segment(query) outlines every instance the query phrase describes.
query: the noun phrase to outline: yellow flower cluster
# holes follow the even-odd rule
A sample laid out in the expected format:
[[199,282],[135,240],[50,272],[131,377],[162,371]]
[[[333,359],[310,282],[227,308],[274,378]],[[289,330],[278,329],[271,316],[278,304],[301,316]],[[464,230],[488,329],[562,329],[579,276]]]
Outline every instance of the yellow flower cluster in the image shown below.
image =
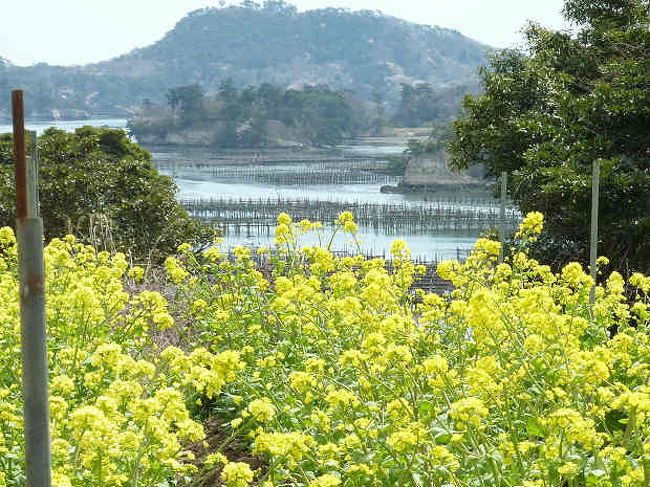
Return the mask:
[[[240,248],[231,262],[217,245],[202,255],[185,246],[165,264],[177,298],[169,303],[154,291],[128,295],[122,281],[142,278],[140,271],[130,270],[123,255],[98,254],[70,238],[53,241],[46,250],[54,473],[56,486],[200,485],[207,478],[205,469],[218,469],[221,482],[228,487],[261,486],[329,487],[402,486],[648,487],[650,480],[650,278],[635,273],[627,283],[615,272],[596,287],[594,306],[588,300],[593,281],[577,263],[556,272],[529,257],[528,246],[541,232],[543,216],[535,212],[524,219],[511,257],[499,264],[500,243],[480,238],[467,261],[441,263],[438,273],[456,286],[447,296],[410,291],[417,272],[404,241],[394,242],[391,271],[381,259],[333,255],[317,224],[279,215],[276,248],[263,250],[273,269],[257,270],[247,249]],[[0,368],[0,487],[24,485],[15,238],[4,228],[0,232],[0,314],[0,342],[6,352]],[[262,458],[265,466],[255,470],[241,461],[229,462],[220,448],[206,457],[203,470],[190,463],[186,442],[202,439],[203,431],[192,412],[216,415],[227,436]],[[173,326],[172,314],[183,314],[192,329],[179,330],[179,345],[157,352],[151,333]],[[334,227],[356,241],[352,215],[341,214]],[[321,245],[301,247],[301,235],[317,231]]]
[[226,486],[231,487],[247,487],[253,479],[254,475],[248,464],[241,462],[232,462],[225,465],[221,473],[221,478]]
[[[326,244],[301,248],[300,237],[308,231],[320,231],[307,221],[296,223],[285,213],[278,218],[277,249],[265,250],[275,268],[265,280],[248,260],[226,263],[206,259],[185,265],[179,296],[190,304],[201,298],[206,311],[197,323],[198,345],[215,350],[242,350],[245,365],[215,399],[216,410],[239,412],[232,435],[241,435],[266,462],[267,469],[257,482],[264,485],[329,486],[571,486],[647,487],[650,476],[650,388],[649,279],[636,273],[627,285],[615,272],[596,291],[596,305],[588,303],[592,280],[578,264],[570,264],[557,274],[528,256],[528,245],[542,230],[543,215],[527,214],[517,235],[518,247],[504,263],[498,263],[501,243],[481,238],[466,263],[442,262],[438,273],[456,285],[449,296],[409,292],[417,271],[403,240],[392,244],[393,267],[389,272],[383,260],[334,256]],[[356,237],[351,214],[343,213],[334,224]]]
[[[196,472],[196,467],[187,461],[186,444],[204,439],[203,426],[193,419],[187,406],[190,397],[219,395],[222,387],[232,380],[243,366],[238,353],[225,351],[215,354],[199,348],[188,354],[179,349],[169,348],[160,353],[150,353],[155,349],[151,332],[171,327],[174,323],[166,301],[158,292],[146,291],[130,295],[125,291],[124,279],[142,279],[144,270],[134,267],[129,270],[124,254],[95,253],[94,248],[77,243],[73,236],[54,240],[45,248],[48,355],[50,367],[50,407],[53,467],[53,485],[57,487],[159,485],[169,485]],[[20,337],[16,240],[10,228],[1,228],[0,234],[0,340],[3,350],[0,368],[0,486],[5,487],[25,485],[21,382]]]

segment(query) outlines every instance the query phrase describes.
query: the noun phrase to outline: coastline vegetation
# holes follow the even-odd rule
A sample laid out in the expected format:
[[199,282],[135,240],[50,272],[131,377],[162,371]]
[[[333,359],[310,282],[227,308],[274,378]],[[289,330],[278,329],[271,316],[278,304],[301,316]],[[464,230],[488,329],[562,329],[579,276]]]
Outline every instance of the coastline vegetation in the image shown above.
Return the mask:
[[167,95],[168,105],[153,105],[145,102],[136,116],[130,120],[129,127],[133,134],[141,140],[162,141],[171,134],[182,134],[184,130],[203,130],[206,134],[199,143],[222,148],[256,148],[289,146],[302,147],[333,146],[339,144],[346,138],[361,133],[380,129],[383,122],[377,104],[362,101],[350,93],[320,85],[286,89],[266,83],[259,86],[248,86],[238,90],[231,81],[225,81],[215,95],[205,95],[198,85],[183,86],[170,89]]

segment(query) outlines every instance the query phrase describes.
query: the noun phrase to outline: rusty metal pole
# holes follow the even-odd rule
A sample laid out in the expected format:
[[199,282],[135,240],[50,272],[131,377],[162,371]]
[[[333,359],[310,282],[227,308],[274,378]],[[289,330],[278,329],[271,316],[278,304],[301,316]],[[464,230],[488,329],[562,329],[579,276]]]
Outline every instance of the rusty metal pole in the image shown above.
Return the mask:
[[[19,255],[21,327],[21,347],[23,362],[24,421],[25,443],[26,487],[51,487],[51,465],[48,396],[48,370],[47,363],[43,244],[43,224],[37,213],[38,204],[30,204],[30,196],[34,198],[34,191],[29,195],[28,187],[37,188],[37,181],[28,181],[25,140],[23,94],[22,90],[14,90],[12,94],[17,219],[16,228]],[[29,172],[33,179],[37,172],[33,170]],[[32,153],[33,163],[36,155]]]

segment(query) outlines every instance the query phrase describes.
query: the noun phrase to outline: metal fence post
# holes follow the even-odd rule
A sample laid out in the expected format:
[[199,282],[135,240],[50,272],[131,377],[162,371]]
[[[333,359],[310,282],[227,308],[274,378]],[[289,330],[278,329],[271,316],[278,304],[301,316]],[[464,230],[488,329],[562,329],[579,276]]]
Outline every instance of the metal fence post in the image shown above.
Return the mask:
[[595,303],[595,292],[597,273],[596,265],[598,236],[598,222],[599,202],[600,168],[600,159],[596,159],[593,161],[592,172],[592,191],[590,237],[590,274],[594,282],[590,292],[590,303],[593,307]]
[[507,172],[502,170],[501,175],[500,198],[500,229],[501,251],[499,254],[499,263],[502,263],[504,259],[505,248],[506,220],[505,216],[506,210],[507,181]]
[[40,217],[39,201],[38,178],[39,158],[37,144],[37,131],[30,131],[30,153],[26,160],[27,182],[27,194],[28,214],[33,217]]
[[36,173],[36,150],[32,150],[31,164],[32,170],[28,171],[27,166],[25,140],[23,94],[22,90],[14,90],[12,94],[17,219],[16,226],[19,256],[21,328],[21,347],[23,364],[24,420],[25,442],[26,487],[51,487],[51,467],[48,395],[48,382],[43,246],[43,224],[38,215],[38,203]]

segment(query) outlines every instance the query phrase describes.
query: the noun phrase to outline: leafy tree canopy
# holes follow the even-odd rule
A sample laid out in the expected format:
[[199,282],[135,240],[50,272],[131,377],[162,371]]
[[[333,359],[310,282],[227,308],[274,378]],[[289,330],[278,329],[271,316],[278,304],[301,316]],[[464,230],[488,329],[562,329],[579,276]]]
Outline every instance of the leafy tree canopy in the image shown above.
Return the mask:
[[451,139],[452,135],[452,130],[450,124],[436,123],[432,125],[431,132],[426,140],[412,139],[407,140],[407,147],[405,152],[409,155],[416,156],[427,154],[434,154],[439,153],[445,150]]
[[[42,215],[47,239],[73,232],[100,246],[124,251],[139,260],[146,257],[155,259],[175,251],[177,246],[185,240],[198,244],[209,240],[212,230],[190,218],[175,199],[176,187],[170,178],[159,174],[150,161],[150,154],[131,141],[122,130],[83,127],[71,133],[53,128],[47,129],[38,141],[40,161],[39,172],[39,187]],[[0,226],[13,226],[15,218],[15,201],[13,163],[13,144],[11,134],[2,134],[0,138]]]
[[198,85],[188,85],[169,89],[167,96],[168,103],[173,110],[180,109],[181,117],[188,122],[200,116],[201,112],[204,94],[202,88]]
[[575,34],[551,31],[531,24],[526,31],[528,55],[510,49],[493,56],[490,67],[480,71],[484,95],[465,97],[465,116],[454,123],[454,137],[450,145],[451,163],[459,169],[482,161],[493,175],[505,170],[511,174],[510,193],[522,211],[540,210],[546,215],[551,237],[539,243],[538,250],[547,252],[559,261],[578,258],[587,261],[592,161],[601,160],[600,238],[599,253],[610,257],[618,269],[650,270],[650,115],[650,2],[646,0],[565,0],[564,16],[578,27]]
[[421,82],[413,85],[406,83],[401,84],[400,101],[392,121],[399,126],[416,127],[432,123],[436,124],[449,122],[460,115],[461,101],[467,93],[478,94],[478,85],[474,79],[460,83],[455,83],[442,87],[435,87],[428,83]]

